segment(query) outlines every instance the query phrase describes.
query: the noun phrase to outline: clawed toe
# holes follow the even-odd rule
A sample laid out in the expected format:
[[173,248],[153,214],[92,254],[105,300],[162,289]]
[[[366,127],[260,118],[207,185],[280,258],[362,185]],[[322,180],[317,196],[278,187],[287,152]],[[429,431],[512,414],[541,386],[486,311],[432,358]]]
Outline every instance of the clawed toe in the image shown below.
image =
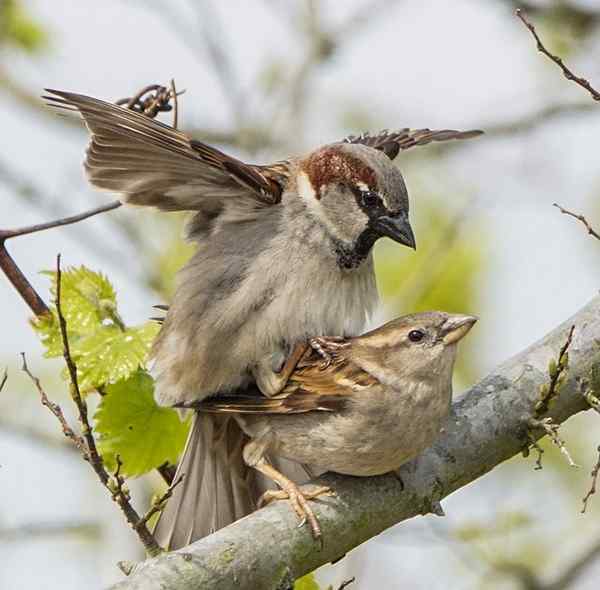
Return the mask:
[[334,493],[329,487],[325,486],[316,487],[315,489],[303,491],[297,485],[293,483],[280,490],[268,490],[260,498],[258,503],[259,507],[263,506],[275,500],[288,500],[299,519],[299,528],[308,522],[315,539],[321,539],[321,530],[317,519],[308,501],[313,500],[324,495],[333,495]]
[[333,337],[316,337],[309,340],[309,346],[322,357],[323,361],[320,366],[321,371],[327,369],[335,359],[337,351],[348,346],[348,343],[343,338]]

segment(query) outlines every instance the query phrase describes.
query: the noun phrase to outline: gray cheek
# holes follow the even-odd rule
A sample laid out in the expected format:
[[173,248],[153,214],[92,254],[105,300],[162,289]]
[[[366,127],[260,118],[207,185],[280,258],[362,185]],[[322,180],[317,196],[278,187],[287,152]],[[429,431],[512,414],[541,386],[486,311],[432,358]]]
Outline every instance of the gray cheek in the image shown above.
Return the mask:
[[321,204],[329,226],[336,239],[341,240],[347,243],[353,243],[368,226],[368,217],[358,206],[354,196],[348,189],[344,190],[336,187],[332,187],[323,190]]

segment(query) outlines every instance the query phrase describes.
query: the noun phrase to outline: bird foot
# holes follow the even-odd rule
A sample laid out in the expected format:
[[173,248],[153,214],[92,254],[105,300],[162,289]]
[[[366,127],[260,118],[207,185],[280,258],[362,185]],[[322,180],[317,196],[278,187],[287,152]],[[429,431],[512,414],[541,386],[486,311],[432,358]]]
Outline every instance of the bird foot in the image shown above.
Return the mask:
[[316,337],[310,339],[309,342],[310,347],[322,357],[323,361],[320,366],[321,371],[327,369],[335,359],[338,351],[349,346],[349,343],[343,337]]
[[321,530],[317,519],[308,501],[313,500],[323,495],[328,496],[334,495],[334,492],[328,486],[320,486],[310,490],[303,491],[295,483],[291,482],[285,485],[282,490],[267,490],[260,498],[258,504],[259,508],[276,500],[288,500],[300,520],[299,526],[303,526],[307,521],[315,539],[321,539]]

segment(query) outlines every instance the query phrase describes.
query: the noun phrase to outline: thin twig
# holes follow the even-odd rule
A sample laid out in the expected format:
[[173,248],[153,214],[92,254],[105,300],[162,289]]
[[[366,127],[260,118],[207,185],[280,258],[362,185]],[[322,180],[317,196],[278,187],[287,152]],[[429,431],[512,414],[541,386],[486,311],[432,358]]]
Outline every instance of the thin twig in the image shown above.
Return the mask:
[[35,315],[40,316],[48,313],[49,309],[47,305],[28,280],[6,249],[5,242],[9,239],[75,223],[122,206],[118,200],[106,205],[92,209],[76,215],[62,218],[52,221],[9,230],[0,230],[0,268]]
[[577,380],[579,384],[579,389],[581,394],[591,408],[596,412],[600,414],[600,400],[594,393],[593,389],[589,385],[587,380],[578,377]]
[[61,284],[62,274],[60,262],[60,255],[58,255],[56,269],[56,299],[55,304],[63,346],[63,355],[68,371],[70,379],[70,390],[71,396],[78,410],[82,434],[85,444],[85,456],[105,488],[110,491],[112,497],[119,506],[124,514],[126,519],[137,534],[149,556],[157,556],[162,550],[144,522],[140,526],[140,517],[131,504],[128,491],[124,488],[123,479],[120,475],[120,460],[117,456],[117,469],[114,479],[109,475],[98,452],[92,430],[89,422],[87,405],[81,394],[79,386],[76,365],[71,356],[66,320],[62,312],[61,299]]
[[[541,420],[530,418],[528,421],[528,426],[532,429],[542,429],[545,433],[558,448],[565,457],[571,467],[580,467],[572,459],[564,441],[560,437],[558,433],[561,424],[554,423],[551,417],[547,417]],[[542,468],[539,463],[536,468]]]
[[5,385],[7,381],[8,377],[8,369],[6,368],[5,367],[3,375],[0,381],[0,392],[1,392]]
[[60,218],[52,221],[10,230],[0,230],[0,243],[12,238],[30,234],[79,222],[102,213],[116,209],[123,204],[119,201],[114,201],[108,204],[88,210],[76,215]]
[[592,477],[591,485],[587,493],[582,500],[583,504],[582,508],[581,513],[585,513],[587,508],[588,502],[592,495],[596,494],[596,487],[598,478],[600,471],[600,445],[597,449],[598,453],[598,458],[596,463],[591,473],[591,479]]
[[344,590],[344,589],[355,581],[355,577],[352,577],[351,579],[343,581],[338,588],[338,590]]
[[580,214],[577,214],[571,211],[564,208],[560,205],[556,203],[552,204],[559,209],[561,213],[572,217],[580,221],[587,229],[587,233],[591,235],[600,241],[600,236],[591,226],[584,216]]
[[542,459],[544,450],[530,432],[528,430],[528,435],[529,445],[523,449],[523,456],[526,457],[529,455],[530,449],[529,447],[533,448],[537,454],[536,463],[534,467],[535,470],[542,470],[543,468]]
[[550,382],[548,386],[543,388],[539,399],[535,405],[534,412],[534,417],[539,418],[547,412],[553,399],[558,396],[558,391],[562,375],[568,367],[568,350],[571,344],[575,326],[573,325],[570,329],[563,345],[560,350],[559,355],[554,368],[550,370]]
[[173,109],[173,128],[176,129],[178,128],[178,95],[175,84],[175,80],[172,78],[170,82],[170,88],[171,96],[173,99],[174,104]]
[[575,74],[566,66],[561,58],[549,52],[544,45],[536,31],[535,27],[529,22],[521,9],[517,9],[515,12],[516,16],[518,17],[531,33],[537,44],[538,51],[545,55],[557,65],[560,67],[565,77],[569,80],[574,82],[589,92],[593,99],[600,102],[600,92],[593,88],[585,78],[579,77]]
[[181,474],[178,478],[174,480],[165,492],[158,498],[154,501],[149,509],[139,521],[138,526],[146,525],[152,517],[163,509],[166,503],[172,495],[173,491],[182,481],[185,475],[186,474]]
[[71,440],[87,461],[87,450],[85,442],[83,438],[74,432],[74,431],[69,425],[59,405],[49,400],[47,395],[44,390],[38,377],[34,376],[30,371],[27,364],[25,353],[21,353],[22,359],[22,369],[29,377],[34,384],[40,396],[42,404],[49,409],[52,414],[57,418],[62,428],[63,434],[70,440]]

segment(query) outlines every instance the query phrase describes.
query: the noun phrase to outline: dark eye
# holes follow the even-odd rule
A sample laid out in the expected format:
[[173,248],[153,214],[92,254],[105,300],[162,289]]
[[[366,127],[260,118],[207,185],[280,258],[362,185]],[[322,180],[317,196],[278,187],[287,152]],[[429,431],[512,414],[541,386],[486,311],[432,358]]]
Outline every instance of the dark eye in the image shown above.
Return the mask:
[[377,206],[380,202],[379,196],[375,192],[369,191],[363,191],[361,194],[361,200],[364,207],[368,208],[372,208]]
[[408,337],[411,342],[416,343],[422,341],[425,336],[425,333],[421,330],[413,330],[409,332]]

